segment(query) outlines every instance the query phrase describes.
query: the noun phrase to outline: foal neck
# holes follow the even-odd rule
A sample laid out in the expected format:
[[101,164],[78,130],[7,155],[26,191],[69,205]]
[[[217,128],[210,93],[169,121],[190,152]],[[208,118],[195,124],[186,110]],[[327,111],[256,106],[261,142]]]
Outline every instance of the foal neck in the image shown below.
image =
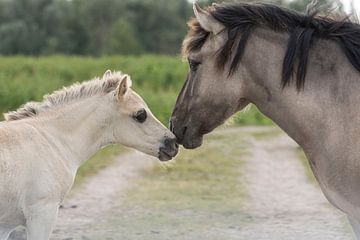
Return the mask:
[[103,147],[111,143],[111,137],[109,122],[109,104],[106,104],[104,97],[95,97],[97,96],[82,100],[70,104],[61,106],[39,116],[35,123],[38,128],[51,138],[52,142],[61,146],[66,149],[71,156],[72,165],[78,167],[91,157],[94,154]]

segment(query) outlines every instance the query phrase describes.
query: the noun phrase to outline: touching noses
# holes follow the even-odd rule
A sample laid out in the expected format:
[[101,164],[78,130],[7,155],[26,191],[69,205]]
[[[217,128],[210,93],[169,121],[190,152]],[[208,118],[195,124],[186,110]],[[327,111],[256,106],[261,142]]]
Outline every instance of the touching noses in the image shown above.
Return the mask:
[[177,142],[177,143],[182,144],[182,142],[184,138],[185,134],[187,130],[187,126],[181,126],[183,127],[177,126],[176,125],[176,118],[174,117],[173,116],[170,120],[169,126],[172,133],[176,136]]

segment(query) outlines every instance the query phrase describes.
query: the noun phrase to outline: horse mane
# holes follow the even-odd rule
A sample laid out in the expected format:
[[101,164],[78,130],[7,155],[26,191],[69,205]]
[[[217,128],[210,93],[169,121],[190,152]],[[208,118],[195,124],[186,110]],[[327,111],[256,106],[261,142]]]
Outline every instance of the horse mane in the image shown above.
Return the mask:
[[[287,50],[283,61],[282,80],[281,84],[283,88],[287,86],[292,82],[294,73],[296,73],[296,86],[298,90],[302,89],[305,82],[309,52],[312,46],[317,39],[326,39],[334,41],[339,45],[352,65],[360,72],[360,25],[352,21],[347,17],[337,20],[328,16],[319,16],[316,11],[312,13],[305,14],[290,10],[271,4],[253,4],[235,3],[233,4],[226,4],[214,5],[206,10],[218,21],[224,25],[227,32],[228,38],[222,49],[219,50],[216,57],[217,65],[220,69],[224,69],[225,64],[230,63],[229,75],[231,75],[237,68],[244,53],[245,48],[249,38],[254,30],[259,27],[267,28],[279,32],[288,32],[290,36],[287,45]],[[189,32],[183,43],[183,56],[187,57],[191,52],[200,50],[207,39],[210,33],[202,29],[198,21],[195,18],[188,23],[189,27]]]
[[120,72],[111,72],[108,70],[105,74],[103,78],[95,78],[89,81],[81,83],[76,83],[68,87],[64,87],[63,89],[56,91],[51,94],[43,96],[43,102],[29,102],[24,105],[15,111],[9,112],[4,114],[5,120],[8,121],[13,121],[36,116],[40,113],[50,109],[54,107],[80,100],[89,97],[101,94],[106,94],[114,90],[118,87],[119,83],[124,76],[124,74]]

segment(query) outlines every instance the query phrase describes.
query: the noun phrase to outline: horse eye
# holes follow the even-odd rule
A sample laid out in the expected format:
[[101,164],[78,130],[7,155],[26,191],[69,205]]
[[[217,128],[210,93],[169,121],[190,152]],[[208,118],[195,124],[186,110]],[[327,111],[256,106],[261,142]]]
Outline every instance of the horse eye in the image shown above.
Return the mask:
[[191,70],[192,71],[196,71],[198,67],[198,66],[202,63],[191,59],[187,60],[189,61],[189,66]]
[[147,117],[147,113],[145,109],[142,109],[140,110],[133,115],[133,119],[140,123],[146,122],[145,121]]

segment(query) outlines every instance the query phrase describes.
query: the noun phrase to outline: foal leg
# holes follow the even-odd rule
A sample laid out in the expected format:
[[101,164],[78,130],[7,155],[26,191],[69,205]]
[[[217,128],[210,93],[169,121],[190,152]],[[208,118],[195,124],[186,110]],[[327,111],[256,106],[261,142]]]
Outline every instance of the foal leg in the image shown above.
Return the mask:
[[54,203],[50,204],[43,205],[39,204],[36,206],[32,207],[27,215],[26,220],[27,236],[27,240],[48,240],[50,236],[57,217],[58,211],[58,203]]
[[10,237],[9,236],[13,229],[12,228],[2,227],[0,225],[0,240],[6,240]]
[[360,240],[360,224],[358,220],[349,216],[348,217],[348,218],[350,222],[354,232],[357,239]]

